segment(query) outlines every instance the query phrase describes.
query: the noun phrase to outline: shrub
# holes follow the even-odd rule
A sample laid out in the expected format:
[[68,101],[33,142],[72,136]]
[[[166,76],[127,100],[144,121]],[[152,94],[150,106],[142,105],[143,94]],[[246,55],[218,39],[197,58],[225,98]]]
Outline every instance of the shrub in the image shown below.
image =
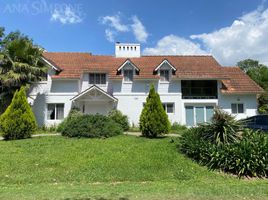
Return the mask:
[[156,137],[163,134],[167,134],[169,132],[170,128],[170,123],[168,119],[168,117],[163,107],[159,96],[155,90],[153,85],[151,85],[149,94],[148,96],[140,117],[140,129],[141,131],[143,136],[150,137]]
[[235,120],[235,118],[228,113],[219,109],[215,109],[215,112],[212,118],[211,123],[207,123],[199,126],[202,130],[202,137],[207,140],[211,141],[213,143],[218,144],[222,144],[220,143],[226,144],[234,142],[238,139],[239,139],[239,133],[240,133],[242,129],[242,125],[240,121]]
[[3,134],[4,139],[7,140],[22,139],[31,137],[31,136],[37,129],[37,125],[35,117],[27,100],[25,90],[23,86],[19,91],[16,91],[14,95],[11,103],[3,114],[1,115],[0,120],[0,129]]
[[172,133],[176,133],[180,134],[184,132],[186,129],[187,131],[187,127],[184,125],[178,124],[180,123],[174,122],[176,123],[173,123],[171,127],[171,131]]
[[202,136],[202,128],[192,128],[183,134],[180,140],[180,150],[188,156],[203,165],[205,165],[211,169],[218,169],[238,175],[239,177],[244,176],[257,177],[268,177],[268,137],[260,132],[247,129],[243,131],[242,139],[236,142],[227,144],[215,144],[208,140],[205,140]]
[[65,126],[67,122],[67,120],[68,120],[74,117],[83,115],[81,111],[77,108],[76,109],[75,107],[71,109],[67,117],[67,118],[64,119],[58,126],[56,130],[58,131],[56,132],[62,132],[65,127]]
[[71,117],[67,119],[63,129],[61,132],[63,136],[72,137],[87,137],[91,138],[96,137],[98,138],[103,137],[109,137],[121,134],[123,133],[121,126],[116,123],[111,119],[108,117],[100,115],[96,114],[98,115],[79,115]]
[[124,131],[128,131],[130,127],[129,125],[128,118],[127,116],[122,114],[119,110],[111,110],[108,115],[109,118],[112,119],[112,120],[120,125]]

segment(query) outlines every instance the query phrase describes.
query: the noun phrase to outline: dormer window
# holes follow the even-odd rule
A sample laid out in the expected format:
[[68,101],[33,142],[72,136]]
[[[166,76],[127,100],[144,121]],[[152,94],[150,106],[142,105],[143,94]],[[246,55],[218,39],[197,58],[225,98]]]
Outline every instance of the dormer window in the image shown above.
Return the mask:
[[160,69],[160,80],[163,82],[169,82],[170,78],[169,74],[170,70],[166,69]]
[[133,73],[134,73],[133,69],[124,69],[123,71],[124,81],[127,82],[132,82],[133,80]]
[[89,84],[101,84],[105,85],[106,83],[106,74],[104,73],[90,73],[89,76]]
[[175,73],[176,69],[167,59],[164,60],[153,70],[158,73],[160,77],[160,82],[169,82],[171,77],[171,74]]

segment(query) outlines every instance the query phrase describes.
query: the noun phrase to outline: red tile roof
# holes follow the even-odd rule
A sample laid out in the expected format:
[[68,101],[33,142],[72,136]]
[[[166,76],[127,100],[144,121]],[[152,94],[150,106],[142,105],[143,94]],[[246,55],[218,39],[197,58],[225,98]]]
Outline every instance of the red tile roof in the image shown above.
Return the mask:
[[232,94],[233,93],[246,94],[250,93],[254,93],[256,94],[264,92],[264,90],[256,83],[245,73],[238,67],[222,67],[221,69],[223,73],[227,75],[230,78],[227,80],[222,80],[223,86],[222,90],[221,88],[222,93]]
[[51,78],[64,79],[80,78],[84,72],[103,72],[107,73],[110,79],[117,80],[122,80],[122,75],[116,70],[128,59],[136,66],[140,69],[139,74],[133,77],[137,80],[148,79],[159,79],[158,75],[154,73],[154,69],[165,59],[178,70],[171,76],[176,79],[207,79],[222,80],[227,89],[222,89],[222,92],[227,93],[246,93],[254,91],[260,92],[261,88],[246,75],[242,71],[232,67],[223,67],[211,56],[142,56],[138,58],[117,58],[113,56],[96,55],[92,55],[88,53],[45,52],[43,55],[46,60],[61,70],[58,75],[55,75]]

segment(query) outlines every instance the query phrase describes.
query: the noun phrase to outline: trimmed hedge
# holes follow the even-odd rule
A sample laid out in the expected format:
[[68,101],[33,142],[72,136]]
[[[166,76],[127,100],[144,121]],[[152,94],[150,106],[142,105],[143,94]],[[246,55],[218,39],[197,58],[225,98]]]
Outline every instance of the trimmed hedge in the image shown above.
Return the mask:
[[21,87],[19,91],[16,91],[14,95],[11,103],[6,110],[1,116],[0,119],[0,133],[1,131],[5,140],[12,140],[19,139],[30,138],[33,133],[37,130],[37,123],[35,117],[27,100],[25,91],[24,87]]
[[195,160],[200,164],[205,165],[211,169],[218,169],[238,175],[239,177],[243,176],[258,177],[268,177],[268,137],[259,131],[255,131],[247,129],[243,131],[242,139],[233,143],[225,144],[222,143],[218,145],[207,140],[202,137],[202,129],[198,128],[192,128],[183,134],[180,140],[180,150],[184,153],[189,157]]
[[108,117],[102,115],[96,114],[98,115],[77,115],[72,117],[68,117],[64,124],[63,128],[62,128],[61,132],[63,136],[72,137],[81,137],[96,138],[100,138],[104,137],[105,138],[122,134],[123,132],[121,126]]

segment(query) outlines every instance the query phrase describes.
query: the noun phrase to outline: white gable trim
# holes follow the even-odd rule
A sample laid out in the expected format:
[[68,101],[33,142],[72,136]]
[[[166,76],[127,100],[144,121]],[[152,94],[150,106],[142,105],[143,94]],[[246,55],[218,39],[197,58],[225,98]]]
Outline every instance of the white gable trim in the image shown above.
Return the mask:
[[95,89],[96,90],[100,92],[106,96],[111,99],[115,102],[119,101],[116,99],[118,98],[116,98],[111,95],[110,95],[106,92],[97,86],[95,85],[94,85],[90,87],[77,95],[70,99],[72,101],[74,101],[86,94],[91,91]]
[[154,70],[155,71],[159,70],[159,67],[160,69],[162,65],[166,63],[167,64],[171,67],[171,70],[172,68],[175,72],[177,69],[166,59],[164,60],[160,63],[161,64],[157,66]]
[[128,59],[116,70],[119,71],[127,64],[130,64],[135,70],[140,71],[140,69],[130,60]]
[[40,58],[53,69],[57,71],[63,71],[61,69],[52,64],[47,60],[43,57]]

